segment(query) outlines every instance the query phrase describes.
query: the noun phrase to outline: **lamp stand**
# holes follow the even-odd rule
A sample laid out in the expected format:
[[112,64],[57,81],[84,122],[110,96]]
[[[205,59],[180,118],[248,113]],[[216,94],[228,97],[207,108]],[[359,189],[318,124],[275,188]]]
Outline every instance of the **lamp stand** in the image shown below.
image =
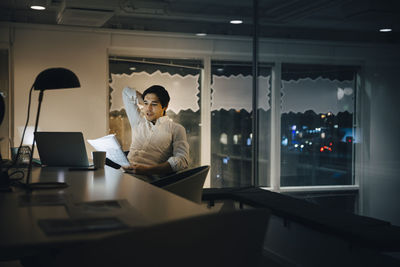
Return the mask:
[[67,184],[63,182],[44,182],[30,183],[31,178],[32,166],[32,161],[34,152],[35,144],[35,134],[37,131],[38,126],[41,107],[42,99],[43,101],[44,90],[40,90],[38,101],[38,108],[37,112],[35,125],[33,139],[32,147],[29,161],[27,175],[26,184],[26,188],[27,190],[40,189],[48,189],[63,188],[68,187],[68,184]]

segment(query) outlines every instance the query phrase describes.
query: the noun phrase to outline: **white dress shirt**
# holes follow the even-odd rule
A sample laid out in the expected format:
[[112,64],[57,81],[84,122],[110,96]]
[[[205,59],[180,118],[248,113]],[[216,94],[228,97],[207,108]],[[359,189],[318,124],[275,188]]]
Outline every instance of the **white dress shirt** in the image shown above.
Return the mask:
[[155,124],[147,120],[140,112],[138,104],[138,98],[135,90],[127,87],[123,89],[123,100],[125,108],[132,130],[132,141],[128,157],[129,163],[137,163],[145,165],[151,165],[163,163],[168,161],[173,171],[178,171],[187,168],[189,159],[189,145],[187,141],[185,128],[181,125],[172,121],[168,116],[159,117]]

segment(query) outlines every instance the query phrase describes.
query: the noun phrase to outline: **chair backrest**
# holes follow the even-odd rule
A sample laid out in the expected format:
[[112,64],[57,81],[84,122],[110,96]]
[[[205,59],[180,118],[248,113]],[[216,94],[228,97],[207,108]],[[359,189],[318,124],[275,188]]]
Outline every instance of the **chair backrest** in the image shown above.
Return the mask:
[[115,267],[126,266],[172,266],[176,267],[185,266],[197,267],[246,266],[258,266],[268,223],[270,212],[266,209],[250,209],[246,210],[237,210],[225,213],[212,213],[205,215],[148,227],[139,228],[84,245],[78,246],[72,246],[58,255],[54,266],[111,266]]
[[210,166],[206,165],[182,171],[168,176],[154,182],[152,184],[178,195],[197,203],[201,203],[202,194],[203,186],[209,170]]

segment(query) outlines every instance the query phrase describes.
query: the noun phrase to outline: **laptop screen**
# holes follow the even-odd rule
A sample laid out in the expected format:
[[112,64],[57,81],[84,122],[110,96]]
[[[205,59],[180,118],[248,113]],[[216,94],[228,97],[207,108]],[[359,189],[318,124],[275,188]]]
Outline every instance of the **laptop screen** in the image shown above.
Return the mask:
[[81,132],[35,132],[35,138],[37,147],[39,155],[42,165],[51,166],[78,167],[85,167],[89,166],[83,135]]

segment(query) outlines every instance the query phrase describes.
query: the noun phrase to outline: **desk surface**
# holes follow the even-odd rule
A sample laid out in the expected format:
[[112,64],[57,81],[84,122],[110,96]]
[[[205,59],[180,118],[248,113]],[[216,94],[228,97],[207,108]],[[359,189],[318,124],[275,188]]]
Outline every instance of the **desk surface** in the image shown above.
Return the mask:
[[[122,221],[132,227],[150,226],[188,217],[206,214],[208,210],[197,204],[154,186],[121,171],[106,166],[104,170],[88,171],[70,171],[66,168],[34,168],[32,175],[32,182],[43,181],[54,181],[65,182],[70,186],[64,189],[38,190],[32,192],[30,196],[64,196],[70,204],[90,201],[113,200],[126,200],[130,209],[128,216],[123,217]],[[11,193],[0,193],[0,253],[2,254],[12,250],[29,247],[33,248],[42,245],[50,245],[89,240],[113,234],[109,232],[103,232],[48,236],[41,229],[37,223],[39,219],[48,219],[69,218],[70,214],[66,211],[66,207],[61,205],[55,206],[42,206],[34,205],[22,206],[20,202],[21,196],[28,195],[25,191],[18,189]]]

